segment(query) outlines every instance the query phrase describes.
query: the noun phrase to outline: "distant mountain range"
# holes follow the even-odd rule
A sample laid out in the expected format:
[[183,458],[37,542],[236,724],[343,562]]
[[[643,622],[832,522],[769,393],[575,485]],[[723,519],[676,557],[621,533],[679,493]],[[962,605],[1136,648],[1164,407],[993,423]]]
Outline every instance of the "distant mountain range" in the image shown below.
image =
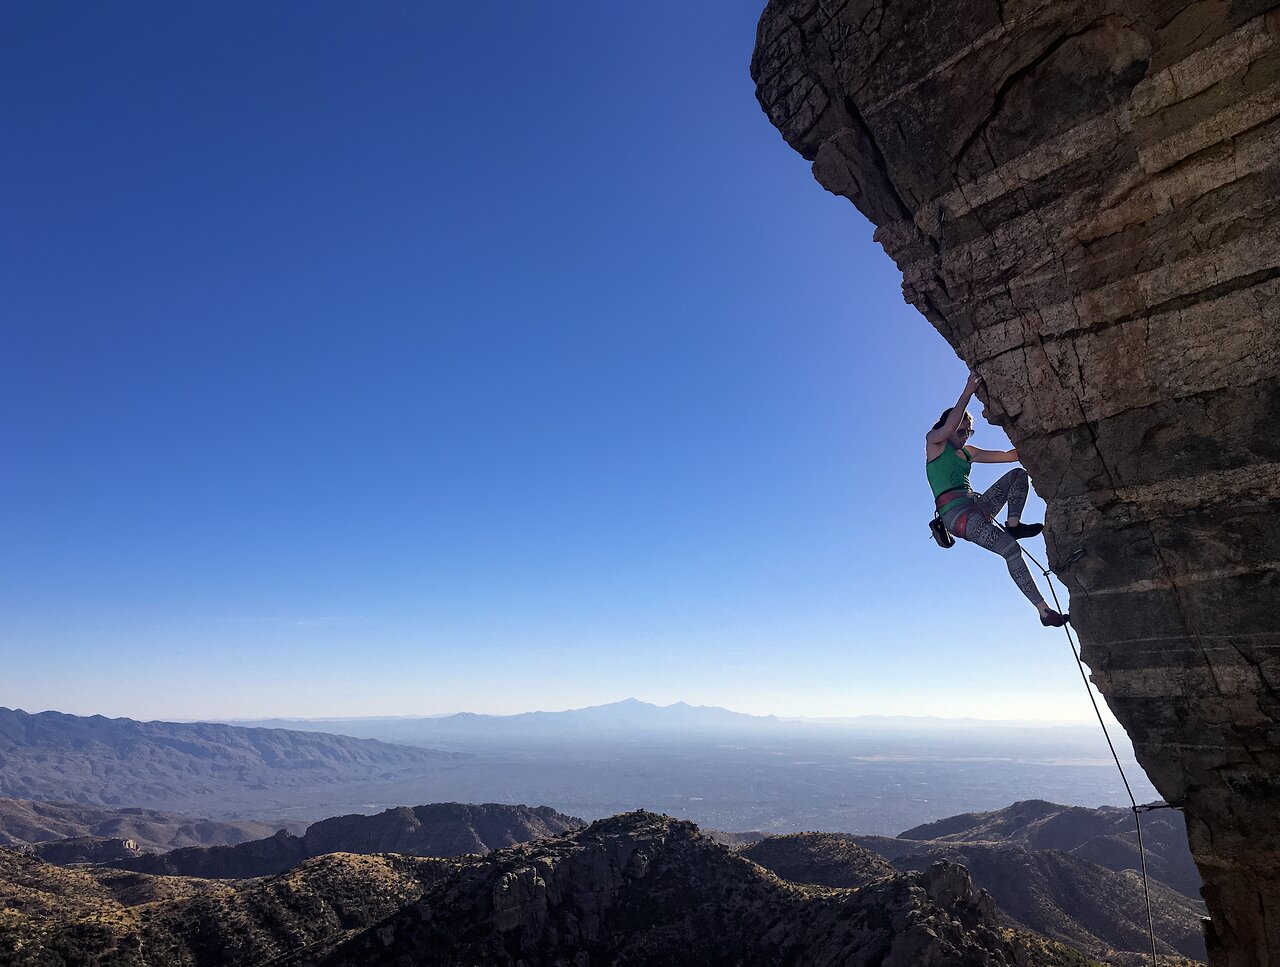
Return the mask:
[[141,722],[125,718],[81,717],[51,711],[34,714],[0,707],[0,796],[111,807],[139,805],[188,808],[215,802],[223,812],[229,804],[248,801],[260,806],[271,799],[296,800],[307,792],[347,785],[423,776],[463,758],[457,754],[338,735],[204,723]]
[[236,725],[322,731],[376,738],[408,744],[497,738],[521,741],[571,735],[604,740],[620,735],[753,733],[792,732],[805,729],[871,731],[931,731],[958,729],[968,732],[1008,731],[1014,728],[1084,731],[1089,727],[1070,723],[1026,723],[963,719],[871,715],[839,718],[790,718],[752,715],[713,706],[694,706],[682,702],[661,706],[630,698],[618,702],[561,711],[538,711],[505,715],[495,715],[466,712],[440,716],[370,717],[315,719],[271,719],[236,721]]
[[587,824],[549,808],[492,804],[443,803],[391,809],[374,816],[352,815],[331,818],[311,825],[302,836],[294,836],[283,830],[270,837],[228,846],[190,847],[165,853],[107,860],[114,867],[153,874],[233,879],[271,875],[289,870],[308,858],[335,852],[363,854],[386,853],[447,858],[469,854],[480,854],[578,829]]
[[621,735],[641,735],[678,732],[682,735],[779,728],[782,721],[773,716],[756,716],[708,706],[694,706],[681,702],[662,707],[632,698],[609,704],[555,712],[538,711],[508,715],[493,715],[465,712],[435,717],[382,717],[308,720],[282,719],[253,720],[238,724],[308,730],[340,730],[343,734],[376,737],[409,744],[452,740],[497,739],[522,742],[571,736],[610,740]]

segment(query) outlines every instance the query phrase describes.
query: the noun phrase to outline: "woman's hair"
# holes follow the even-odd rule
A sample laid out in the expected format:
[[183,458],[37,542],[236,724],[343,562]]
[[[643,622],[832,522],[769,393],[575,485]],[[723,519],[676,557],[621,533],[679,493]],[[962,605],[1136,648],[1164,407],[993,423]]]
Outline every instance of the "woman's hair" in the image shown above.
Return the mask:
[[937,429],[942,427],[946,422],[955,407],[949,407],[943,411],[939,419],[931,429]]

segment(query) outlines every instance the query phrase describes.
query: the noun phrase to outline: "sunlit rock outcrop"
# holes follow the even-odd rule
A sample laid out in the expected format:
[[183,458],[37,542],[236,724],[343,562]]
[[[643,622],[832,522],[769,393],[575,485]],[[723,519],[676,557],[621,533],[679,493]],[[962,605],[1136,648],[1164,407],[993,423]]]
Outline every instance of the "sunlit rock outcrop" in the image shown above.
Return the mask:
[[[1144,768],[1168,801],[1185,801],[1189,835],[1211,911],[1210,955],[1217,967],[1280,963],[1280,278],[1280,14],[1275,3],[1241,0],[1099,2],[772,0],[762,16],[752,70],[764,110],[826,189],[848,198],[878,226],[876,237],[903,272],[905,295],[984,379],[987,416],[1007,429],[1049,507],[1049,557],[1071,590],[1071,612],[1096,682],[1131,736]],[[957,388],[933,387],[943,406]]]

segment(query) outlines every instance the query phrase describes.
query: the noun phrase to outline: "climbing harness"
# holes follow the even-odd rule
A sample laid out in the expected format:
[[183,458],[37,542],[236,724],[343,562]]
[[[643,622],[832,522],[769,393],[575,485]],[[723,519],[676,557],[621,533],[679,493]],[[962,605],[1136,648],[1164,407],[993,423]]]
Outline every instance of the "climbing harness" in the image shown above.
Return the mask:
[[[1159,803],[1138,805],[1100,710],[1069,624],[1064,623],[1063,627],[1087,693],[1130,801],[1135,824],[1152,960],[1153,967],[1159,964],[1154,929],[1143,835],[1140,817],[1141,813],[1163,808],[1180,808],[1182,803]],[[1055,590],[1052,571],[1044,566],[1019,543],[1019,550],[1042,571],[1053,597],[1055,609],[1061,612],[1062,608]],[[1083,556],[1083,548],[1078,548],[1068,559],[1067,566],[1073,564]]]
[[975,509],[972,505],[964,510],[957,519],[955,532],[950,531],[943,520],[941,512],[943,507],[957,498],[970,493],[966,488],[958,488],[946,491],[935,498],[936,512],[934,518],[928,523],[932,538],[943,549],[955,546],[955,536],[964,537],[969,514]]

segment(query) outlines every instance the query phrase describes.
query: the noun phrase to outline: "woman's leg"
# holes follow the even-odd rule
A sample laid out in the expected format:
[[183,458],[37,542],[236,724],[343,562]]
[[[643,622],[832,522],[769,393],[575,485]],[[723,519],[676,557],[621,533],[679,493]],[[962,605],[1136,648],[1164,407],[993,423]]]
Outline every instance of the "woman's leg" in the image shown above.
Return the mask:
[[1010,574],[1014,582],[1031,603],[1043,613],[1046,607],[1045,602],[1024,562],[1017,542],[976,508],[969,515],[965,525],[963,538],[1004,557]]
[[1002,506],[1008,504],[1007,524],[1014,525],[1018,524],[1028,496],[1028,486],[1029,476],[1024,468],[1014,468],[1005,474],[990,487],[976,498],[977,511],[989,518],[994,518]]

